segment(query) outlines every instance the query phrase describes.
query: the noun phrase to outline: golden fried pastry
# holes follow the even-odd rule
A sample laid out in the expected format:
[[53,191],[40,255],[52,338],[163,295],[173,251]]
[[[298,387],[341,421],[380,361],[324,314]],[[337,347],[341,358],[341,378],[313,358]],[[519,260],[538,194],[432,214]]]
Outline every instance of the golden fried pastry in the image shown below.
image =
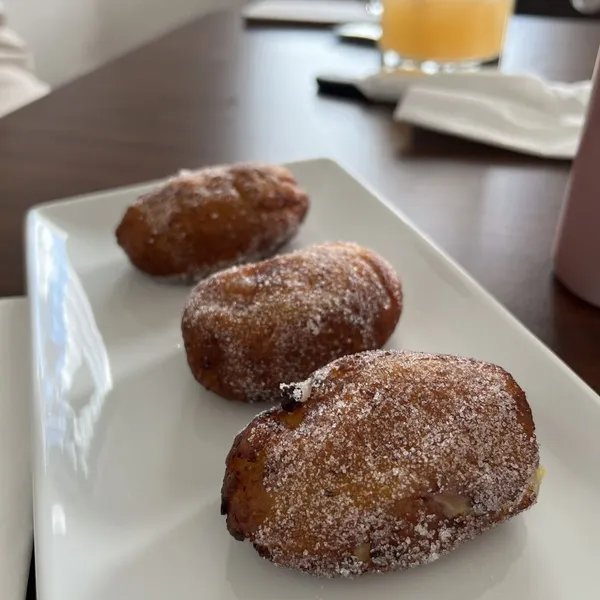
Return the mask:
[[287,168],[271,165],[238,164],[182,172],[157,189],[139,198],[126,212],[116,231],[117,240],[134,266],[150,275],[192,281],[200,279],[214,272],[234,265],[263,259],[273,254],[296,234],[308,211],[309,200]]
[[400,281],[390,265],[374,252],[350,243],[328,243],[309,247],[301,251],[221,272],[198,284],[191,294],[183,313],[182,330],[188,362],[196,379],[208,389],[226,398],[248,402],[282,400],[280,384],[306,378],[312,371],[343,355],[381,347],[392,334],[400,316],[402,299]]
[[493,364],[451,356],[380,350],[344,357],[319,370],[303,383],[286,386],[288,398],[281,407],[261,413],[237,436],[227,458],[222,494],[222,508],[230,533],[238,540],[250,539],[259,554],[277,564],[321,576],[349,576],[402,569],[431,562],[476,535],[530,507],[536,501],[539,484],[539,457],[531,411],[524,393],[508,372]]

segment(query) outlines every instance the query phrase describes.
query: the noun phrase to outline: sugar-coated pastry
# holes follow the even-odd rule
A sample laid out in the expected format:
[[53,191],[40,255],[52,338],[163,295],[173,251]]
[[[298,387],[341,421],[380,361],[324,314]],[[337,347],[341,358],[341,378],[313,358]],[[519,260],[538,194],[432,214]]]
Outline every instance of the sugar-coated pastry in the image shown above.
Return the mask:
[[308,197],[288,170],[282,166],[253,164],[236,164],[182,172],[151,192],[142,196],[128,208],[116,231],[117,240],[134,266],[150,275],[184,281],[195,281],[224,268],[269,257],[296,234],[307,213],[309,205]]
[[356,244],[339,242],[315,245],[296,252],[221,272],[199,283],[191,293],[183,314],[182,332],[189,365],[196,379],[208,389],[226,398],[248,402],[281,400],[280,384],[306,378],[312,371],[343,355],[381,347],[393,332],[401,313],[402,297],[400,281],[391,266],[377,254]]
[[286,386],[287,399],[281,407],[261,413],[237,436],[227,458],[222,493],[222,513],[226,515],[228,531],[238,540],[250,540],[260,555],[277,564],[323,577],[350,576],[403,569],[434,561],[471,538],[527,509],[536,502],[541,475],[538,449],[531,412],[525,394],[509,373],[496,365],[461,357],[381,350],[343,357],[316,372],[304,382]]

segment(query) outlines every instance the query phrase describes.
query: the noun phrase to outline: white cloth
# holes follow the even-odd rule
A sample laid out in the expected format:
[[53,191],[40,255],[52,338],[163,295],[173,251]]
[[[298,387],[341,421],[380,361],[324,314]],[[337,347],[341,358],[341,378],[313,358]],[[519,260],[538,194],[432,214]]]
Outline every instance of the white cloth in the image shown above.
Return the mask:
[[577,151],[591,88],[591,82],[587,81],[570,84],[546,81],[539,77],[527,74],[504,74],[492,69],[469,73],[444,73],[428,75],[403,72],[383,72],[354,79],[328,75],[320,76],[321,80],[351,83],[367,97],[375,101],[399,101],[394,116],[395,120],[527,154],[558,159],[572,159]]
[[33,66],[32,57],[28,52],[24,43],[17,34],[12,31],[6,26],[3,7],[0,1],[0,117],[13,111],[20,107],[41,97],[48,93],[49,87],[35,76],[32,70]]
[[22,600],[25,596],[32,541],[32,492],[30,462],[30,421],[31,389],[30,332],[27,299],[0,299],[0,599],[5,600]]

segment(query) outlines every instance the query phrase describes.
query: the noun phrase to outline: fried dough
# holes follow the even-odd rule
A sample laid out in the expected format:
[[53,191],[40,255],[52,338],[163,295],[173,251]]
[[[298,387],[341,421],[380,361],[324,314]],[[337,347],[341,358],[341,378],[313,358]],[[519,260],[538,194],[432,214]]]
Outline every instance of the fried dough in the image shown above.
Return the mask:
[[263,259],[272,255],[295,235],[306,215],[309,207],[308,197],[288,170],[282,166],[250,164],[238,164],[182,172],[155,190],[142,196],[128,208],[116,231],[117,240],[135,267],[153,276],[185,281],[195,281],[230,266]]
[[303,383],[286,386],[288,397],[283,406],[261,413],[237,436],[227,458],[222,493],[222,513],[226,515],[228,531],[238,540],[251,540],[259,554],[277,564],[323,577],[350,576],[403,569],[433,561],[471,538],[525,510],[536,502],[539,484],[539,456],[531,411],[524,393],[509,373],[495,365],[466,358],[397,351],[373,351],[341,358],[315,373]]
[[182,319],[182,332],[189,365],[196,379],[208,389],[226,398],[248,402],[281,400],[280,384],[306,378],[312,371],[343,355],[381,347],[393,332],[401,313],[402,297],[400,281],[391,266],[375,253],[355,244],[341,242],[315,245],[297,252],[221,272],[199,283],[190,295]]

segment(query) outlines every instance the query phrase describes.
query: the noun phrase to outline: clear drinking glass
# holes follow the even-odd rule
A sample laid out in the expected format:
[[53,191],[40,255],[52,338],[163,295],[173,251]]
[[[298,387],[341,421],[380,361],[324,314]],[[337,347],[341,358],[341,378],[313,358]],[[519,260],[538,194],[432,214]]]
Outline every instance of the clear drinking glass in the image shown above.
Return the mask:
[[388,67],[417,69],[428,72],[465,70],[475,68],[483,63],[498,59],[502,50],[507,24],[514,8],[514,0],[382,0],[383,11],[381,17],[382,35],[379,43],[383,64]]

